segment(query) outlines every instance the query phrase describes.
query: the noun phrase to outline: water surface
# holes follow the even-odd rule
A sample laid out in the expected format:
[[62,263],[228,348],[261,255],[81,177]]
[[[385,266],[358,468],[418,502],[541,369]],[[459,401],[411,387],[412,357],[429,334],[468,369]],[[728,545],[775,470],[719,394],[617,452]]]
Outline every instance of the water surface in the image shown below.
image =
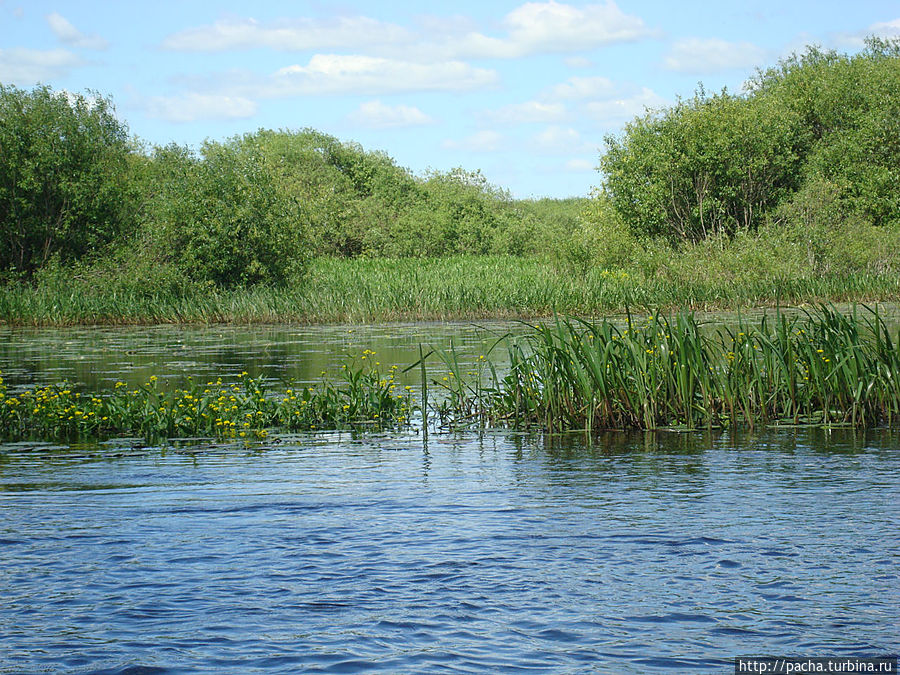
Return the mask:
[[[733,434],[688,433],[607,434],[590,441],[578,435],[550,438],[508,432],[421,435],[293,435],[257,446],[185,440],[148,448],[137,438],[67,448],[32,443],[0,444],[0,672],[385,672],[730,673],[735,655],[880,655],[900,652],[900,510],[896,477],[900,472],[900,438],[896,433],[800,430]],[[372,348],[385,363],[411,363],[420,343],[459,344],[473,358],[493,340],[469,325],[384,327],[83,329],[0,333],[0,368],[15,388],[67,378],[96,387],[158,375],[171,381],[241,372],[309,381],[346,354]]]

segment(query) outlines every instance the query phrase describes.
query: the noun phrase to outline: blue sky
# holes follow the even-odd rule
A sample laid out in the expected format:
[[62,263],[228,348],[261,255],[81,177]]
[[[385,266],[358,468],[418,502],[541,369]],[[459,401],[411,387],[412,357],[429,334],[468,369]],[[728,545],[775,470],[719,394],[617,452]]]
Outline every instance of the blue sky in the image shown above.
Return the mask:
[[643,0],[611,2],[434,2],[260,2],[0,0],[0,82],[26,88],[42,83],[77,93],[90,88],[110,97],[132,133],[151,143],[199,144],[205,138],[220,139],[261,128],[312,128],[385,152],[417,173],[461,167],[482,170],[489,180],[522,197],[585,195],[600,181],[595,169],[605,134],[618,132],[627,120],[648,108],[669,105],[678,96],[690,96],[701,81],[708,90],[738,90],[753,71],[811,43],[848,52],[861,48],[863,35],[900,36],[900,2],[875,0],[761,0],[754,2]]

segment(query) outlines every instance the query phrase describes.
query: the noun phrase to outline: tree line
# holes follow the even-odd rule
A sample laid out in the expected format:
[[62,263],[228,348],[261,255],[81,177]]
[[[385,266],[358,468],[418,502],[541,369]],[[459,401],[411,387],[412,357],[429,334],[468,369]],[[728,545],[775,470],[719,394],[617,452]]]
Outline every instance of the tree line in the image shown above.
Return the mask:
[[28,91],[0,84],[0,281],[32,280],[46,270],[102,262],[111,268],[223,286],[287,283],[299,277],[311,256],[440,256],[452,254],[551,254],[586,265],[625,266],[632,257],[646,254],[648,241],[674,248],[711,240],[725,243],[738,235],[774,228],[797,233],[812,250],[833,231],[861,224],[879,228],[900,223],[900,40],[869,39],[861,53],[847,55],[812,47],[754,75],[743,94],[705,92],[633,119],[619,135],[607,137],[600,162],[601,182],[591,199],[516,200],[477,171],[459,169],[416,176],[388,156],[313,130],[261,130],[193,148],[174,144],[150,147],[131,137],[109,99],[96,93],[72,94],[41,86]]

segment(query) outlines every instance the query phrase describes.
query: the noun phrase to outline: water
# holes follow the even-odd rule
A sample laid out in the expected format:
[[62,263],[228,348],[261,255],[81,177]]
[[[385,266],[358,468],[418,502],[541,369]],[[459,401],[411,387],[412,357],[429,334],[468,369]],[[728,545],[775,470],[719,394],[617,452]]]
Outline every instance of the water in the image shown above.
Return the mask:
[[[432,435],[427,444],[419,435],[298,435],[255,446],[183,441],[164,448],[143,448],[124,442],[66,448],[10,444],[0,447],[0,672],[437,672],[658,673],[731,672],[735,655],[877,655],[900,652],[900,509],[895,478],[900,472],[900,437],[896,432],[803,431],[744,434],[607,434],[591,442],[577,435],[555,439],[506,432]],[[175,377],[202,373],[261,352],[252,339],[205,345],[202,335],[186,331],[181,337],[191,348],[145,346],[102,356],[102,337],[81,351],[98,383],[154,367]],[[0,350],[0,369],[27,362],[14,376],[22,383],[58,377],[67,367],[63,346],[77,355],[79,331],[60,332],[21,338],[17,350]],[[258,355],[261,372],[311,373],[345,349],[348,328],[330,328],[267,362]],[[366,333],[360,343],[400,360],[418,341],[401,330],[382,329],[387,342],[372,340],[377,329],[353,329]],[[480,352],[482,338],[459,325],[431,328],[432,342],[453,336]],[[155,333],[109,332],[110,341],[142,343]],[[319,354],[310,372],[305,353]]]

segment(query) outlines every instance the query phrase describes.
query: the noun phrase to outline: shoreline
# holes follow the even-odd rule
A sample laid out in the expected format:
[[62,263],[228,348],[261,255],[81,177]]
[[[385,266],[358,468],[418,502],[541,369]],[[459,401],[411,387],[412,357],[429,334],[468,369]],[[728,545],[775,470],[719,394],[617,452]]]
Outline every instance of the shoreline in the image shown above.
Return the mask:
[[775,270],[743,261],[726,268],[679,262],[652,272],[640,269],[574,268],[547,258],[496,256],[456,256],[443,258],[317,259],[300,279],[281,288],[261,285],[226,290],[181,279],[166,285],[128,275],[59,273],[34,284],[16,282],[0,287],[0,328],[102,326],[203,325],[329,325],[444,321],[537,320],[561,315],[600,318],[631,312],[732,311],[806,305],[896,302],[900,297],[900,272],[854,269],[824,273],[809,269]]
[[134,328],[164,326],[198,327],[207,326],[284,326],[319,327],[357,325],[385,325],[458,323],[479,321],[514,322],[545,321],[560,317],[578,317],[590,320],[624,318],[629,310],[635,315],[647,315],[657,312],[664,315],[685,311],[698,314],[732,314],[780,309],[785,310],[799,310],[824,305],[846,306],[878,304],[900,307],[899,296],[861,296],[836,298],[820,297],[800,299],[789,298],[780,300],[768,299],[753,303],[734,304],[725,302],[681,305],[675,304],[656,306],[636,305],[627,309],[623,306],[596,311],[520,312],[503,310],[496,312],[416,312],[381,314],[375,313],[364,316],[348,316],[320,319],[299,315],[274,316],[270,315],[211,318],[196,317],[162,318],[118,316],[83,320],[66,318],[61,320],[52,320],[32,317],[15,320],[0,319],[0,329],[14,330],[21,329],[82,328]]

